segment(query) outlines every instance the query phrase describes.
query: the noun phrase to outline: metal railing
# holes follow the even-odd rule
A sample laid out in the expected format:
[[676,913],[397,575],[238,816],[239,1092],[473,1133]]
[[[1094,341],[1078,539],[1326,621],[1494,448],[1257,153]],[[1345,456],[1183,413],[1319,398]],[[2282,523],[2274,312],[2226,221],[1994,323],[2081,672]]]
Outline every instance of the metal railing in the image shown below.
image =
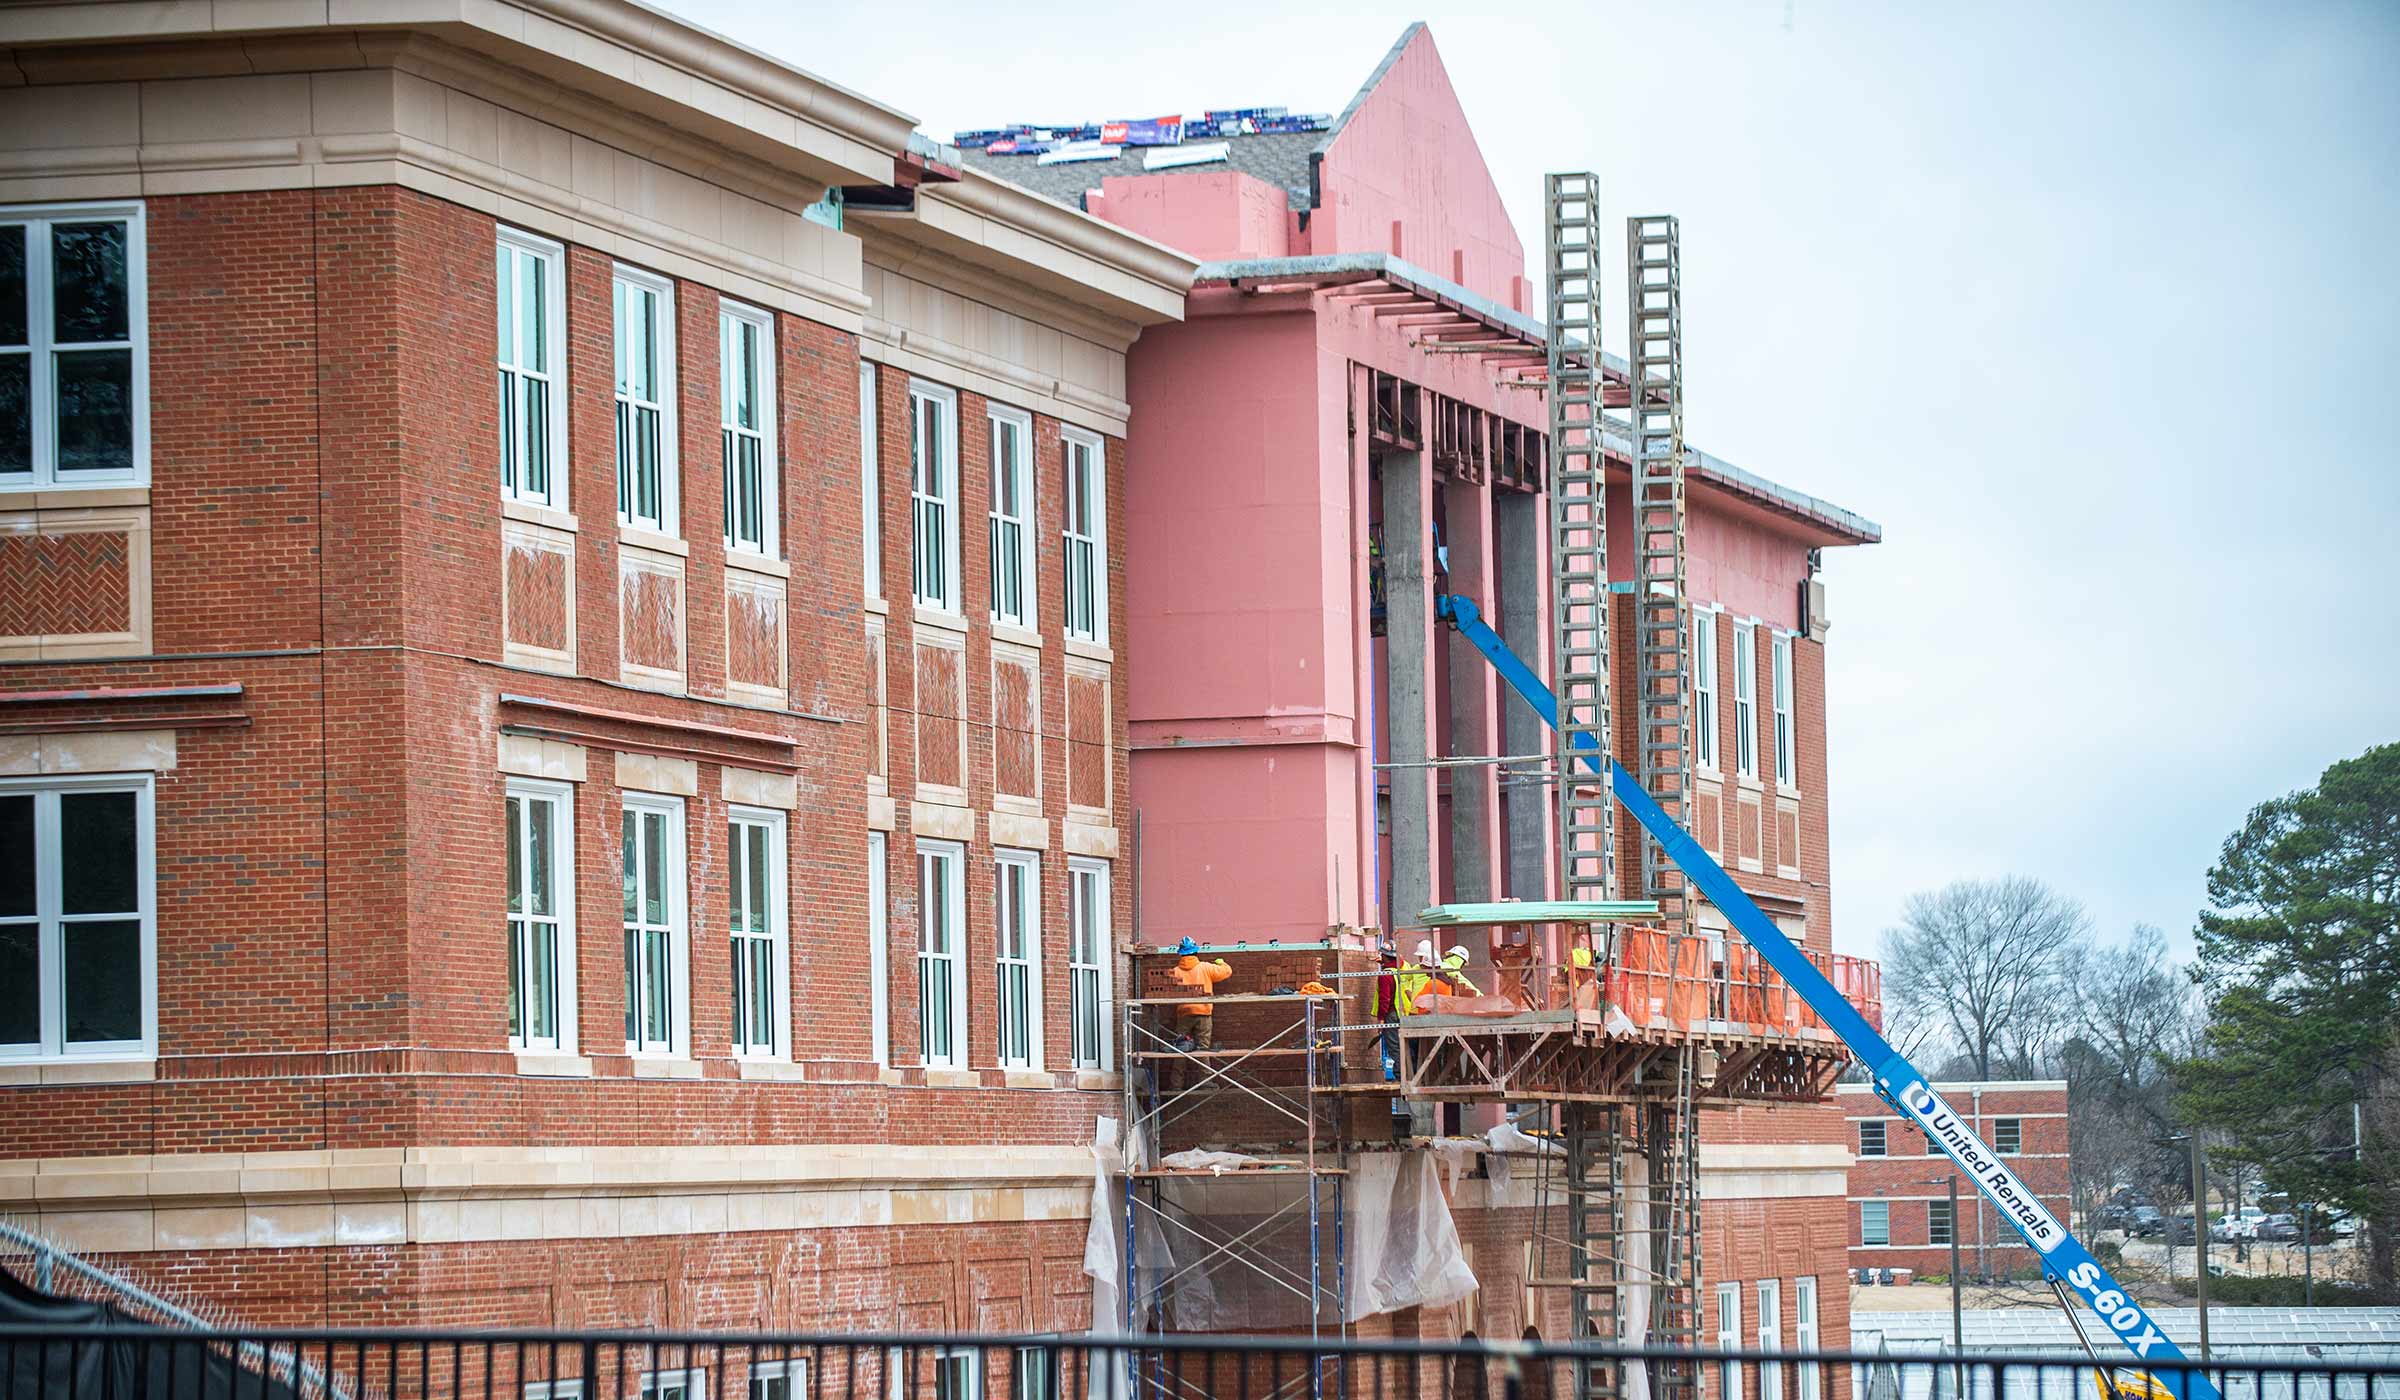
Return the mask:
[[[312,1367],[360,1378],[388,1400],[1059,1400],[1273,1400],[1296,1395],[1506,1400],[1569,1395],[1574,1364],[1604,1359],[1636,1367],[1694,1358],[1694,1353],[1521,1341],[1424,1342],[1184,1336],[1113,1339],[1078,1336],[362,1331],[202,1331],[42,1328],[0,1325],[0,1400],[282,1400],[293,1393],[285,1376],[238,1363],[240,1357],[295,1356]],[[2141,1400],[2137,1376],[2113,1370],[2104,1387],[2091,1360],[2058,1355],[1700,1352],[1709,1400]],[[2229,1400],[2389,1400],[2400,1395],[2400,1366],[2300,1357],[2247,1357],[2199,1367]],[[2179,1390],[2184,1367],[2151,1366],[2148,1375]]]

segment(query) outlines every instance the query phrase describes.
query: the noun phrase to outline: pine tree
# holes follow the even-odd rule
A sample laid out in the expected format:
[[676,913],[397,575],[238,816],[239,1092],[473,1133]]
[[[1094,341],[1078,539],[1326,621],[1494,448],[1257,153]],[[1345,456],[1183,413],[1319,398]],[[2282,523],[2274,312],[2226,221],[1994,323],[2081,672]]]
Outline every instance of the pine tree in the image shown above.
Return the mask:
[[2367,1223],[2370,1277],[2385,1287],[2395,1282],[2395,1245],[2400,1243],[2400,1121],[2393,1098],[2400,1061],[2400,742],[2329,766],[2315,788],[2263,803],[2227,841],[2209,877],[2210,908],[2199,917],[2200,970],[2210,997],[2210,1022],[2197,1056],[2174,1065],[2183,1116],[2226,1134],[2232,1155],[2258,1166],[2264,1183],[2302,1201],[2354,1211]]

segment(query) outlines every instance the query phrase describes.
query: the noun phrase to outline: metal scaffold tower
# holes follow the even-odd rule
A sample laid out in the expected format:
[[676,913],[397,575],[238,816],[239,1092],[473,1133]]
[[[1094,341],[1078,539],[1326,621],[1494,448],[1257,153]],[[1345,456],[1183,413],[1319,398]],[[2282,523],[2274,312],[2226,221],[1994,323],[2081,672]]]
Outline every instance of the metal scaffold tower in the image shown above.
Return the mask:
[[[1596,175],[1584,173],[1551,173],[1547,178],[1549,508],[1551,532],[1553,662],[1561,754],[1586,744],[1610,752],[1608,586],[1602,396],[1600,254]],[[1614,898],[1613,801],[1604,784],[1577,782],[1570,764],[1558,783],[1562,895],[1571,900]]]
[[[1677,822],[1689,821],[1689,774],[1692,734],[1689,606],[1686,589],[1686,521],[1678,221],[1673,216],[1634,216],[1626,222],[1632,531],[1635,552],[1633,588],[1638,770],[1643,787]],[[1648,1330],[1652,1344],[1690,1353],[1702,1336],[1698,1216],[1697,1046],[1686,1043],[1676,1057],[1672,1093],[1640,1104],[1640,1133],[1646,1156],[1647,1230],[1645,1268],[1653,1285]],[[1640,836],[1642,894],[1659,902],[1662,924],[1673,936],[1690,932],[1687,883],[1653,834]],[[1651,1386],[1668,1399],[1698,1394],[1697,1364],[1679,1360],[1654,1364]]]

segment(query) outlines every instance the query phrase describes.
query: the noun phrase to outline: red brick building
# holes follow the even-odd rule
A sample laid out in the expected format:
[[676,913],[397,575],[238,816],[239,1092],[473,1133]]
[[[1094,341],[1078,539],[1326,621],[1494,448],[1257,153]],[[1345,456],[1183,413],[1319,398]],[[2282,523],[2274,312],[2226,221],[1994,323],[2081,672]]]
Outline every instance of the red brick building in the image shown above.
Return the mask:
[[11,23],[0,133],[0,1119],[0,1211],[258,1323],[1080,1329],[1093,1118],[1111,1110],[1113,939],[1130,921],[1121,566],[1125,351],[1142,326],[1180,316],[1190,260],[986,177],[928,161],[899,112],[622,0],[513,0],[389,24],[94,3]]
[[[2038,1273],[2038,1256],[1983,1200],[1970,1180],[1920,1132],[1863,1084],[1842,1084],[1838,1091],[1855,1157],[1849,1173],[1849,1259],[1853,1269],[1911,1269],[1919,1275],[1948,1274],[1953,1236],[1959,1246],[1961,1270],[1970,1278],[2008,1278]],[[2064,1080],[1947,1082],[1934,1085],[2060,1221],[2070,1217],[2068,1089]],[[1957,1220],[1950,1217],[1948,1182],[1958,1182]]]

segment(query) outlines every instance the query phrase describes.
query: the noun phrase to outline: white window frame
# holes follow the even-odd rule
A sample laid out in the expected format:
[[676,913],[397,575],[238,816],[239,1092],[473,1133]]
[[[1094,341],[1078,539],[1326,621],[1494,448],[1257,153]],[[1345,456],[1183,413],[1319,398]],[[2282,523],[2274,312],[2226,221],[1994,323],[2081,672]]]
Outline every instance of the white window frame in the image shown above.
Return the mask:
[[[11,925],[32,924],[36,931],[36,963],[39,981],[36,1042],[0,1047],[0,1063],[65,1063],[154,1057],[157,1040],[156,860],[155,783],[150,773],[0,780],[0,794],[34,796],[35,913],[30,919],[12,915]],[[141,1035],[132,1040],[69,1042],[65,1041],[65,931],[72,923],[125,922],[125,911],[66,914],[63,910],[63,867],[60,860],[59,799],[65,794],[127,791],[135,797],[136,910],[130,913],[138,922]]]
[[[1033,421],[1024,410],[994,406],[986,412],[991,495],[988,530],[990,614],[992,623],[1031,630],[1038,627],[1038,574],[1036,568],[1036,476],[1033,458]],[[1004,472],[1014,477],[1018,509],[1012,514],[1002,510]],[[1002,443],[1014,443],[1013,463],[1003,467]]]
[[1717,614],[1713,609],[1695,608],[1692,618],[1692,673],[1694,761],[1697,768],[1710,772],[1718,772],[1718,703]]
[[1736,728],[1736,771],[1740,777],[1754,779],[1759,777],[1756,680],[1756,623],[1737,621],[1732,626],[1734,653],[1734,697]]
[[878,371],[875,363],[862,359],[859,366],[859,429],[861,449],[862,521],[862,558],[864,597],[879,601],[884,597],[881,524],[882,505],[880,484]]
[[[1757,1327],[1758,1350],[1763,1353],[1776,1353],[1782,1350],[1780,1337],[1781,1319],[1780,1279],[1759,1279],[1756,1284],[1758,1310]],[[1761,1386],[1759,1400],[1782,1400],[1782,1366],[1772,1363],[1762,1363],[1760,1371]]]
[[[958,396],[954,389],[911,378],[909,389],[911,468],[912,598],[917,609],[961,617],[958,455]],[[937,429],[929,439],[923,428],[927,406],[937,410]]]
[[[576,1044],[576,1004],[574,818],[574,786],[568,783],[512,777],[505,782],[504,803],[553,804],[553,948],[552,991],[558,1002],[553,1019],[553,1036],[531,1036],[523,1019],[510,1036],[511,1049],[524,1053],[572,1053]],[[530,982],[530,944],[520,945],[512,927],[508,941],[511,987],[524,987]],[[518,824],[520,868],[531,870],[532,823],[528,819]],[[509,923],[530,916],[506,912]],[[505,841],[507,828],[505,808],[502,833]]]
[[1018,1344],[1013,1350],[1010,1377],[1011,1400],[1058,1400],[1059,1392],[1057,1359],[1058,1351],[1054,1345],[1036,1344]]
[[[1106,1071],[1113,1069],[1113,991],[1112,866],[1106,861],[1073,857],[1068,863],[1069,897],[1070,1044],[1073,1068]],[[1088,1039],[1084,1026],[1087,1015],[1092,1024]]]
[[1774,713],[1775,773],[1778,786],[1788,790],[1797,790],[1797,760],[1793,660],[1793,639],[1790,633],[1776,632],[1771,639],[1771,682]]
[[[917,844],[919,1052],[921,1063],[930,1068],[965,1068],[969,1064],[966,971],[964,952],[966,911],[966,851],[962,843],[921,839]],[[934,1054],[931,1034],[934,997],[928,996],[937,967],[942,971],[947,1003],[947,1044],[940,1055]],[[945,868],[939,920],[944,936],[940,949],[933,946],[936,918],[928,892],[936,865]]]
[[583,1377],[569,1377],[555,1380],[525,1382],[523,1388],[523,1400],[582,1400],[584,1393]]
[[[612,271],[612,327],[614,427],[619,524],[672,537],[679,536],[678,370],[674,286],[670,279],[619,263]],[[656,415],[659,440],[657,510],[647,516],[641,511],[628,477],[628,426],[644,410]],[[652,350],[657,364],[652,397],[646,400],[632,391],[626,314],[635,297],[655,297],[657,335]]]
[[[1886,1121],[1878,1119],[1860,1120],[1858,1156],[1863,1157],[1889,1157],[1889,1126]],[[1873,1132],[1872,1148],[1869,1143],[1870,1128]]]
[[868,875],[867,879],[871,1034],[872,1054],[879,1068],[892,1065],[890,1030],[890,985],[888,917],[889,901],[888,834],[880,830],[867,833]]
[[[725,546],[729,553],[768,558],[779,558],[779,468],[777,455],[778,419],[775,322],[771,312],[725,299],[719,303],[720,415],[720,456]],[[756,539],[737,529],[733,446],[736,436],[754,437],[759,443],[760,469],[759,525]],[[733,352],[740,327],[759,332],[758,382],[755,388],[760,410],[756,428],[745,428],[736,423],[736,372]]]
[[[1958,1222],[1949,1199],[1930,1200],[1926,1203],[1927,1227],[1927,1246],[1947,1247],[1957,1238]],[[1938,1239],[1935,1225],[1937,1214],[1942,1223]]]
[[1039,852],[1003,849],[995,853],[993,894],[996,991],[994,1001],[997,1062],[1005,1069],[1039,1070],[1044,1066],[1043,1039],[1044,1000],[1042,982],[1041,860]]
[[[733,977],[731,1047],[736,1059],[787,1060],[791,1050],[790,1025],[787,819],[782,811],[732,805],[727,816],[728,939],[729,974]],[[732,927],[733,907],[738,899],[746,903],[750,871],[746,832],[751,829],[765,832],[766,896],[768,902],[765,933],[738,931]],[[734,958],[731,943],[763,943],[768,998],[767,1041],[763,1046],[749,1039],[755,1028],[743,1000],[756,974],[754,949],[752,959]]]
[[[1716,1290],[1717,1322],[1716,1341],[1719,1352],[1737,1352],[1743,1348],[1741,1329],[1741,1287],[1738,1282],[1719,1283]],[[1741,1362],[1730,1357],[1717,1362],[1720,1400],[1741,1400],[1743,1393],[1743,1368]]]
[[[1882,1201],[1861,1201],[1860,1240],[1862,1246],[1889,1246],[1890,1240],[1889,1203]],[[1880,1230],[1870,1230],[1868,1220],[1878,1212],[1881,1217]],[[1875,1238],[1878,1233],[1881,1237]]]
[[751,1360],[744,1387],[747,1400],[769,1400],[760,1389],[760,1382],[778,1380],[784,1381],[783,1400],[802,1400],[807,1388],[808,1364],[805,1357],[792,1357],[784,1359],[765,1361]]
[[[672,1367],[662,1371],[641,1372],[637,1394],[638,1400],[660,1400],[665,1394],[678,1393],[681,1400],[710,1400],[706,1368],[698,1366]],[[680,1386],[673,1391],[668,1387],[679,1378]]]
[[[552,351],[545,367],[537,371],[520,364],[518,334],[524,324],[519,312],[506,327],[511,337],[507,350],[496,350],[501,440],[500,484],[503,500],[558,510],[569,509],[568,377],[566,368],[565,261],[562,243],[501,225],[496,233],[497,257],[505,257],[512,286],[522,258],[530,258],[547,269],[548,297],[542,311],[543,333]],[[511,375],[520,380],[530,377],[550,387],[546,402],[546,481],[539,491],[524,482],[530,426],[525,414],[512,412]],[[518,304],[512,293],[507,303],[513,314]],[[500,299],[496,282],[495,311],[498,316]]]
[[[1794,1278],[1794,1350],[1812,1356],[1821,1349],[1818,1313],[1818,1279],[1813,1275],[1801,1275]],[[1822,1367],[1812,1359],[1796,1367],[1798,1400],[1820,1400],[1822,1389]]]
[[[637,1057],[680,1058],[688,1056],[690,1011],[689,978],[689,930],[685,849],[685,805],[682,797],[629,791],[623,797],[623,811],[630,816],[657,815],[663,817],[661,835],[665,848],[660,873],[666,883],[665,928],[642,921],[623,925],[625,932],[640,934],[646,963],[648,934],[661,933],[666,937],[667,1035],[655,1040],[644,1033],[648,996],[629,995],[626,1009],[632,1033],[626,1037],[626,1053]],[[627,966],[627,981],[633,993],[643,993],[646,968]],[[643,830],[639,819],[634,824],[636,832]]]
[[[22,356],[28,361],[29,473],[0,475],[0,492],[146,484],[150,475],[150,425],[146,258],[146,207],[140,200],[0,206],[0,227],[21,230],[26,256],[26,340],[0,346],[0,359]],[[104,349],[130,349],[132,416],[129,468],[121,471],[77,470],[63,473],[58,465],[57,353]],[[56,343],[51,228],[52,224],[120,221],[126,223],[127,341]]]
[[[937,1400],[982,1400],[984,1385],[984,1354],[978,1347],[939,1347],[934,1349],[932,1357],[934,1372],[930,1394]],[[962,1383],[954,1386],[950,1382],[954,1375]]]
[[1064,633],[1072,639],[1103,645],[1109,635],[1106,441],[1090,431],[1070,427],[1062,429],[1062,552]]
[[[1995,1154],[2002,1156],[2022,1155],[2023,1120],[2020,1116],[1993,1117],[1991,1141]],[[2007,1128],[2008,1145],[2003,1145],[2002,1127]]]

